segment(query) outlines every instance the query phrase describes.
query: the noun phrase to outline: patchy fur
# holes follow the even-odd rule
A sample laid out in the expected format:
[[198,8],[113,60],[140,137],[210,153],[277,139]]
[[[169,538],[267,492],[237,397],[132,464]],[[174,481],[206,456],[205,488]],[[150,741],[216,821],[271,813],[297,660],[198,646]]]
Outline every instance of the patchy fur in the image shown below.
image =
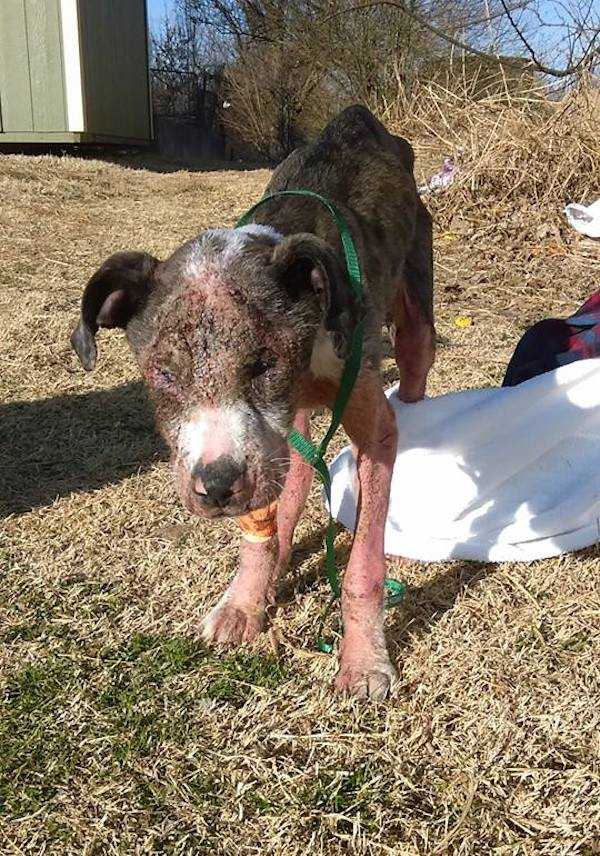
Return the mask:
[[277,534],[260,543],[243,545],[241,571],[204,625],[205,638],[219,644],[249,641],[264,626],[265,608],[289,555],[292,534],[310,485],[309,469],[287,448],[286,435],[294,421],[306,431],[311,409],[333,404],[355,324],[362,316],[366,330],[362,371],[345,412],[344,425],[358,450],[361,503],[355,543],[344,582],[343,608],[345,631],[338,687],[362,695],[385,696],[394,674],[383,639],[383,530],[395,448],[395,422],[378,376],[382,324],[393,322],[396,327],[396,355],[404,378],[401,392],[409,401],[422,396],[434,349],[432,301],[431,220],[417,194],[412,171],[412,151],[405,141],[391,135],[364,107],[349,108],[329,124],[316,142],[294,153],[275,171],[268,191],[307,187],[332,200],[345,216],[359,253],[364,278],[364,300],[358,301],[350,290],[339,233],[328,212],[314,199],[303,197],[276,198],[257,208],[252,223],[240,229],[210,229],[182,246],[164,263],[144,253],[121,253],[109,258],[89,282],[84,293],[81,320],[71,340],[85,367],[92,368],[96,358],[97,327],[124,327],[154,401],[158,425],[171,449],[175,484],[188,510],[207,517],[246,515],[281,498],[282,515]]

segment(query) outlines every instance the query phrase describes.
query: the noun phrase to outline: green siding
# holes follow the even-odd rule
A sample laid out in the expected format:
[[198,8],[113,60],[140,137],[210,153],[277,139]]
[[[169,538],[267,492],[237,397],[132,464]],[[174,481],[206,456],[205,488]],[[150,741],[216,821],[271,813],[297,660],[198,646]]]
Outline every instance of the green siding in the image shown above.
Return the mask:
[[[147,28],[145,0],[78,0],[82,81],[84,102],[85,130],[72,141],[130,141],[138,144],[151,140],[151,119],[149,94]],[[68,125],[61,39],[60,0],[0,0],[0,142],[33,141],[71,140]]]
[[56,131],[66,131],[66,113],[64,99],[63,76],[60,40],[59,0],[0,0],[0,106],[2,113],[2,128],[3,132]]
[[85,0],[79,0],[80,27],[85,99],[86,131],[95,134],[114,134],[139,139],[150,139],[150,124],[146,15],[145,0]]
[[20,132],[16,133],[0,133],[0,144],[10,145],[29,144],[39,144],[43,145],[67,143],[71,144],[116,145],[143,145],[148,143],[148,138],[137,139],[129,137],[121,137],[117,135],[90,134],[85,132]]
[[26,16],[24,0],[0,0],[0,104],[3,131],[30,131],[34,130],[30,79],[29,74]]
[[67,129],[67,122],[63,78],[59,0],[26,0],[26,11],[29,51],[29,60],[33,114],[33,126],[35,131],[54,131]]

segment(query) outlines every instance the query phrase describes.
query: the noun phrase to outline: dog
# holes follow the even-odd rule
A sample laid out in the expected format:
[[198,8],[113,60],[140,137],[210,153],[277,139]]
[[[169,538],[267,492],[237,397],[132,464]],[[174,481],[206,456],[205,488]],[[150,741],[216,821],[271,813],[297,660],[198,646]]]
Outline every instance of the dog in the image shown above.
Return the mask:
[[432,221],[417,192],[413,174],[414,154],[408,142],[391,134],[366,108],[354,105],[336,116],[313,143],[296,150],[275,170],[266,192],[308,188],[334,202],[348,224],[361,260],[365,295],[359,306],[350,288],[338,229],[326,209],[315,198],[278,197],[259,206],[248,225],[237,229],[209,229],[180,247],[164,262],[144,252],[119,252],[107,259],[86,285],[82,299],[80,320],[70,340],[85,370],[93,369],[97,354],[96,334],[99,328],[123,328],[153,399],[158,427],[169,446],[177,491],[188,511],[205,518],[242,517],[267,506],[276,509],[276,531],[261,539],[243,538],[239,570],[231,584],[202,624],[205,641],[220,646],[249,643],[265,628],[267,606],[274,601],[277,582],[290,559],[293,534],[309,491],[314,472],[286,442],[292,425],[308,437],[311,412],[334,403],[354,326],[360,316],[366,322],[362,367],[343,417],[343,425],[355,448],[360,492],[359,514],[350,558],[344,575],[341,602],[344,632],[335,687],[361,697],[384,698],[397,675],[387,652],[383,628],[385,567],[384,530],[397,438],[395,417],[385,396],[379,371],[383,328],[392,325],[401,399],[409,403],[422,399],[435,350],[432,286]]

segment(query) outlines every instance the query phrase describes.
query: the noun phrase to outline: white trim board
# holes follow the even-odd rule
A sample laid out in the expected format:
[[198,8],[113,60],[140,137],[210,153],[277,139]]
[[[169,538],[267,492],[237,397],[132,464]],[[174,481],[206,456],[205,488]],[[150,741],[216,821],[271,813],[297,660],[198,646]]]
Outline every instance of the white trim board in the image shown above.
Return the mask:
[[65,88],[65,93],[67,109],[67,121],[68,131],[72,133],[85,132],[82,74],[80,52],[78,0],[60,0]]

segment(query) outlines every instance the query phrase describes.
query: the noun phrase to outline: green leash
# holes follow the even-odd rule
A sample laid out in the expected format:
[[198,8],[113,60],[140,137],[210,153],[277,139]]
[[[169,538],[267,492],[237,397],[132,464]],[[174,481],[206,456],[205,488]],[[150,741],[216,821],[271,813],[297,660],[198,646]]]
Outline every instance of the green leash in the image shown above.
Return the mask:
[[[336,565],[334,549],[335,525],[331,512],[331,477],[324,457],[330,442],[340,424],[361,367],[365,325],[363,316],[355,326],[352,334],[350,352],[345,363],[328,430],[318,447],[293,427],[288,435],[288,443],[316,472],[324,487],[328,503],[329,519],[325,537],[326,555],[326,575],[333,594],[322,616],[317,637],[317,648],[328,653],[332,650],[332,645],[321,638],[321,631],[328,613],[334,600],[340,597],[341,591],[339,573]],[[348,226],[343,216],[334,204],[316,192],[304,189],[280,191],[265,196],[236,221],[236,229],[245,226],[257,208],[275,198],[287,196],[300,196],[315,199],[325,207],[337,226],[342,243],[350,287],[360,306],[363,301],[363,291],[362,274],[357,251]],[[388,591],[385,605],[390,608],[398,604],[404,596],[406,589],[404,584],[388,578],[385,584]]]

